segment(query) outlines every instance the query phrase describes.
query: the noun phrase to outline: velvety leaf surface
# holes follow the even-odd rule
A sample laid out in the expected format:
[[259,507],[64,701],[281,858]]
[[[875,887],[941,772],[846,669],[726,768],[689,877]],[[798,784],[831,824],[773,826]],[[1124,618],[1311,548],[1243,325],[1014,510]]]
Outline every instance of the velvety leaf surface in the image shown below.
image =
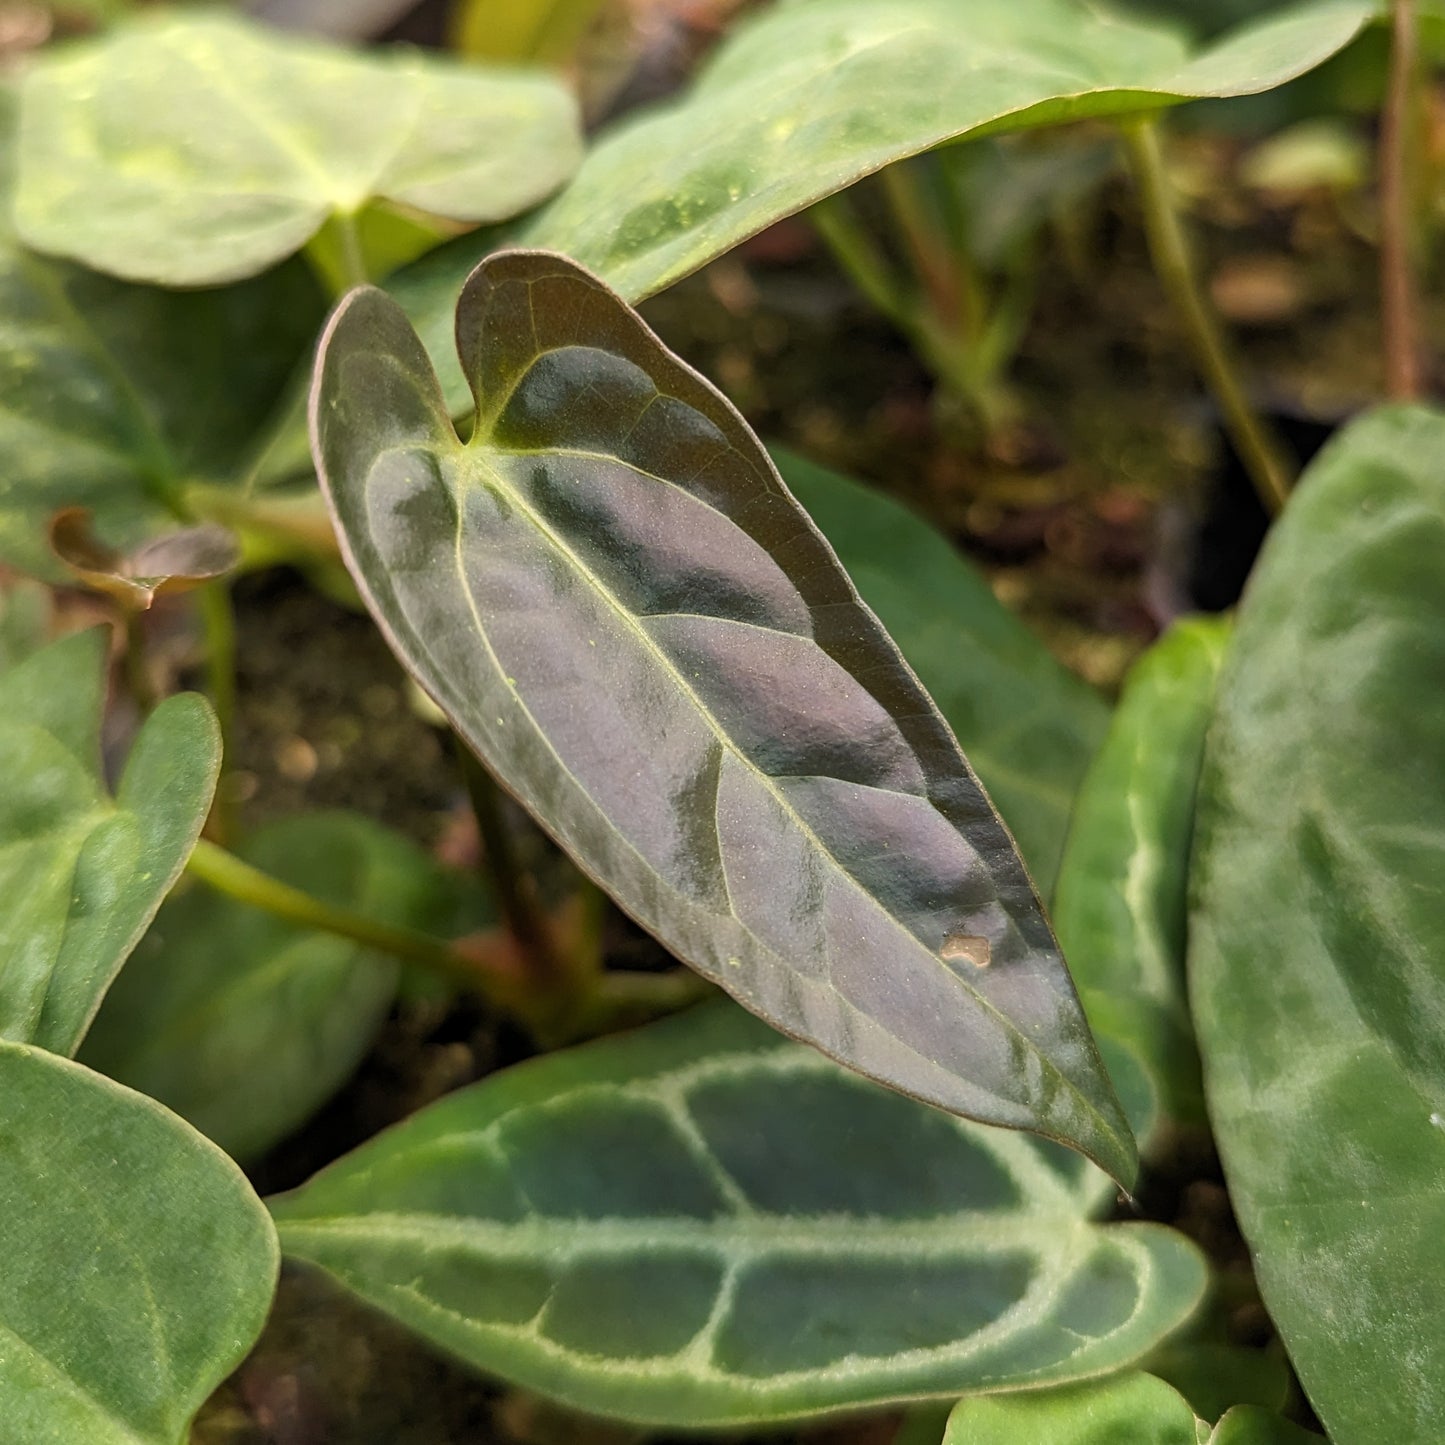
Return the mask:
[[1424,409],[1388,408],[1357,422],[1317,459],[1271,535],[1246,595],[1224,670],[1201,783],[1189,967],[1209,1105],[1237,1215],[1254,1256],[1263,1294],[1314,1406],[1334,1438],[1349,1445],[1434,1438],[1445,1410],[1445,965],[1445,571],[1445,415]]
[[1098,1382],[1058,1389],[964,1399],[950,1417],[942,1445],[1308,1445],[1321,1439],[1270,1412],[1249,1405],[1233,1409],[1214,1427],[1196,1417],[1186,1400],[1166,1383],[1148,1374],[1130,1371]]
[[261,1330],[274,1289],[278,1259],[274,1230],[265,1210],[234,1163],[157,1103],[38,1048],[0,1040],[0,1095],[6,1105],[0,1145],[0,1208],[5,1244],[0,1253],[0,1413],[6,1445],[183,1445],[191,1416],[215,1386],[239,1363]]
[[125,550],[177,525],[183,494],[189,483],[227,480],[282,394],[325,314],[321,294],[301,262],[227,290],[178,293],[128,285],[25,251],[9,229],[16,98],[0,87],[0,315],[0,456],[0,560],[55,582],[67,577],[47,546],[47,527],[54,512],[72,505],[91,509],[96,532],[105,543]]
[[[906,156],[972,135],[1134,112],[1190,99],[1265,91],[1313,67],[1343,47],[1377,10],[1370,0],[1314,0],[1205,44],[1188,41],[1180,28],[1089,0],[793,0],[736,26],[680,101],[622,122],[592,146],[571,184],[518,234],[524,244],[561,250],[594,270],[631,301],[661,289],[773,223]],[[455,294],[480,252],[470,240],[428,259],[399,291],[459,408],[466,394],[445,340]]]
[[[397,963],[338,937],[307,931],[197,885],[167,902],[107,997],[81,1052],[83,1062],[165,1103],[242,1162],[260,1154],[304,1122],[354,1072],[396,995]],[[390,924],[449,932],[457,919],[459,886],[409,841],[358,816],[320,813],[287,820],[256,832],[236,851],[252,865],[327,902]]]
[[138,734],[112,799],[101,778],[99,734],[104,683],[105,632],[93,629],[53,644],[0,675],[0,900],[0,1038],[37,1044],[60,1054],[73,1054],[104,993],[183,867],[209,809],[220,762],[220,734],[208,704],[196,694],[181,694],[160,703]]
[[1092,1022],[1131,1041],[1156,1082],[1163,1116],[1202,1118],[1199,1072],[1185,995],[1184,965],[1186,938],[1188,862],[1194,820],[1195,794],[1217,677],[1229,631],[1227,619],[1201,618],[1177,623],[1131,670],[1105,739],[1080,788],[1053,902],[1052,919]]
[[352,574],[394,648],[490,768],[619,903],[677,954],[775,1025],[904,1092],[986,1121],[1038,1130],[1082,1148],[1122,1180],[1133,1177],[1133,1145],[1027,873],[943,720],[736,412],[712,387],[670,355],[620,299],[563,257],[517,251],[491,257],[471,278],[458,308],[458,336],[479,404],[470,443],[457,440],[423,348],[393,300],[374,288],[352,293],[324,338],[312,407],[317,462]]
[[1125,1364],[1190,1313],[1203,1286],[1203,1261],[1183,1237],[1157,1225],[1095,1226],[1085,1216],[1114,1193],[1106,1178],[1076,1155],[1028,1135],[979,1127],[880,1089],[723,1002],[616,1039],[531,1062],[443,1099],[272,1204],[287,1255],[321,1265],[358,1293],[444,1348],[510,1380],[588,1411],[683,1427],[760,1422],[854,1405],[1090,1374]]
[[213,14],[139,19],[100,40],[73,45],[36,64],[24,80],[16,222],[26,243],[118,276],[173,285],[208,285],[251,276],[304,246],[331,217],[353,218],[377,198],[470,223],[510,218],[543,199],[574,170],[581,149],[575,105],[564,85],[546,76],[460,65],[405,49],[364,54],[277,34],[234,18]]
[[942,712],[1011,831],[1041,893],[1052,891],[1076,790],[1108,724],[1108,710],[1097,693],[1060,665],[1025,624],[999,602],[984,578],[931,526],[892,499],[776,447],[770,452],[785,482],[832,546],[863,599],[877,615]]

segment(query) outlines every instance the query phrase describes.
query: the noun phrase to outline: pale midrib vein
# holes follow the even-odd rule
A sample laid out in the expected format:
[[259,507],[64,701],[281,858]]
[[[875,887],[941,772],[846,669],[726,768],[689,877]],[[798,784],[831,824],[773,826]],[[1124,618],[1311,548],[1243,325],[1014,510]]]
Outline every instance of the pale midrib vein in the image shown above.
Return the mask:
[[[507,496],[543,538],[574,567],[577,573],[654,658],[660,668],[690,701],[721,747],[733,755],[746,771],[764,780],[765,787],[793,824],[831,865],[834,872],[862,897],[877,905],[894,926],[898,934],[972,997],[980,1010],[994,1019],[1004,1032],[1018,1039],[1049,1073],[1103,1125],[1106,1136],[1114,1135],[1113,1125],[1038,1045],[1017,1025],[936,956],[883,906],[843,865],[777,786],[777,780],[749,760],[724,730],[720,722],[684,678],[674,663],[631,615],[614,594],[560,535],[555,532],[497,467],[487,462],[485,449],[474,441],[465,446],[457,442],[456,453],[464,459],[470,457],[498,490]],[[462,563],[462,546],[465,530],[459,517],[456,531],[455,550],[459,583],[476,625],[499,675],[506,675],[490,645]],[[830,984],[831,994],[915,1056],[952,1077],[955,1071],[920,1051],[843,996]],[[516,691],[512,694],[540,737],[547,736]],[[553,754],[580,792],[592,797],[553,749]],[[728,915],[764,948],[731,907]],[[992,1094],[992,1090],[970,1079],[970,1086]],[[619,457],[611,459],[624,466],[629,465]],[[1000,901],[991,875],[995,901]],[[770,948],[765,949],[770,955],[780,957]],[[655,875],[656,870],[642,860]],[[952,829],[957,826],[945,818]]]
[[[116,1415],[69,1373],[60,1367],[5,1320],[0,1319],[0,1337],[13,1341],[19,1348],[25,1358],[42,1369],[46,1378],[50,1379],[64,1393],[81,1402],[116,1430],[115,1440],[141,1445],[153,1444],[134,1432],[128,1423]],[[3,1364],[4,1350],[0,1347],[0,1364]]]
[[772,1256],[851,1259],[905,1259],[919,1257],[988,1260],[999,1247],[1023,1249],[1039,1265],[1066,1253],[1064,1235],[1103,1228],[1080,1215],[1063,1212],[1029,1212],[1028,1208],[1003,1215],[985,1210],[960,1210],[919,1220],[837,1213],[781,1215],[760,1212],[714,1217],[605,1217],[541,1216],[508,1222],[478,1218],[386,1211],[300,1218],[278,1214],[276,1223],[284,1238],[413,1245],[424,1253],[439,1247],[462,1248],[499,1258],[542,1258],[559,1261],[615,1254],[645,1256],[663,1247],[758,1263]]

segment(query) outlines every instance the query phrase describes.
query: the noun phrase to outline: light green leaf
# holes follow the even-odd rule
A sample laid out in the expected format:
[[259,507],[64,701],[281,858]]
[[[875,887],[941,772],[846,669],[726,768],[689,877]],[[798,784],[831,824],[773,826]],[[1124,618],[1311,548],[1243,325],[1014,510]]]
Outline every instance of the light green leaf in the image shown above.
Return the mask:
[[961,1400],[951,1415],[943,1445],[1126,1445],[1201,1445],[1196,1419],[1187,1402],[1170,1386],[1148,1374],[1133,1372],[1067,1388]]
[[124,278],[173,285],[208,285],[248,277],[300,249],[331,219],[350,221],[377,199],[466,222],[494,222],[517,214],[546,197],[574,170],[581,149],[575,105],[564,86],[547,76],[467,66],[402,49],[365,55],[276,34],[235,18],[214,14],[140,18],[98,39],[58,50],[34,66],[24,79],[16,223],[27,244]]
[[1133,1144],[1025,868],[941,716],[733,407],[675,358],[613,293],[561,256],[510,251],[479,266],[458,305],[458,331],[479,404],[469,443],[458,441],[421,345],[394,302],[378,289],[357,290],[338,311],[322,344],[313,399],[315,453],[349,568],[395,651],[484,761],[594,879],[676,954],[775,1025],[894,1088],[975,1118],[1035,1130],[1079,1147],[1127,1184],[1134,1169]]
[[1156,1225],[1095,1226],[1085,1216],[1113,1191],[1106,1178],[1076,1156],[1024,1134],[978,1127],[876,1088],[723,1002],[623,1037],[532,1062],[453,1095],[371,1142],[272,1205],[287,1255],[323,1266],[353,1290],[445,1349],[514,1382],[592,1412],[687,1428],[756,1423],[853,1406],[1089,1375],[1125,1364],[1190,1314],[1203,1287],[1203,1261],[1184,1237]]
[[1282,1418],[1274,1413],[1255,1405],[1241,1405],[1229,1410],[1208,1437],[1208,1445],[1325,1445],[1323,1437]]
[[0,560],[51,581],[67,580],[45,542],[50,518],[63,507],[88,507],[102,540],[124,551],[177,524],[178,508],[189,483],[228,479],[284,391],[325,313],[321,294],[300,262],[230,290],[179,294],[128,285],[24,251],[10,231],[15,98],[0,86],[0,310],[6,318],[0,348]]
[[1133,667],[1104,742],[1079,791],[1052,907],[1055,928],[1093,1025],[1130,1044],[1154,1080],[1163,1118],[1202,1119],[1199,1071],[1184,992],[1188,865],[1197,784],[1213,697],[1229,628],[1227,620],[1199,618],[1179,623]]
[[770,450],[785,482],[829,541],[865,601],[878,616],[942,712],[1014,836],[1038,888],[1046,896],[1052,890],[1076,789],[1108,723],[1108,710],[1096,692],[1064,669],[1025,625],[997,600],[987,583],[945,539],[903,505],[778,447]]
[[[203,888],[195,887],[167,902],[109,994],[82,1049],[82,1061],[169,1106],[242,1162],[258,1155],[299,1126],[349,1078],[372,1041],[397,991],[397,963],[341,938],[303,929]],[[250,837],[237,851],[247,862],[315,897],[389,924],[448,933],[457,920],[460,886],[409,841],[356,815],[319,813],[276,823]]]
[[1148,1374],[1131,1371],[1092,1384],[962,1400],[951,1415],[943,1445],[1308,1445],[1321,1439],[1270,1412],[1253,1406],[1236,1407],[1214,1428],[1197,1418],[1186,1400],[1169,1385]]
[[195,693],[171,697],[157,707],[136,738],[113,799],[106,790],[100,773],[100,733],[105,633],[96,629],[50,645],[0,676],[0,900],[0,1038],[31,1042],[61,1054],[73,1054],[107,988],[181,871],[208,812],[220,763],[220,734],[208,704]]
[[242,1174],[220,1151],[155,1102],[40,1049],[0,1040],[0,1092],[6,1116],[0,1135],[0,1210],[5,1244],[0,1253],[0,1409],[5,1445],[182,1445],[192,1416],[215,1386],[239,1363],[262,1328],[275,1285],[278,1257],[274,1228]]
[[[1378,10],[1372,0],[1317,0],[1268,17],[1205,47],[1187,40],[1178,28],[1085,0],[794,0],[738,25],[681,100],[622,123],[601,137],[564,191],[516,234],[522,244],[560,250],[594,270],[631,302],[662,289],[768,226],[900,159],[973,135],[1064,123],[1089,116],[1117,116],[1197,98],[1265,91],[1309,69],[1344,47]],[[480,253],[475,241],[456,243],[399,279],[395,292],[422,335],[457,410],[466,404],[465,388],[447,343],[453,298]]]
[[1445,1414],[1445,1062],[1445,707],[1445,486],[1445,415],[1421,408],[1389,408],[1358,421],[1321,453],[1271,534],[1247,593],[1226,662],[1201,781],[1189,960],[1191,993],[1209,1105],[1231,1193],[1267,1303],[1317,1413],[1337,1440],[1355,1445],[1433,1439]]

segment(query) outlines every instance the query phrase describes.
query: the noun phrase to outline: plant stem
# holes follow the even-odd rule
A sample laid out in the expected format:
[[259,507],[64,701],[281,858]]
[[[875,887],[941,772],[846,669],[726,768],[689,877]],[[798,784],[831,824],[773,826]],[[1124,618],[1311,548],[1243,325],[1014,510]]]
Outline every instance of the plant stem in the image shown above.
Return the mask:
[[1165,171],[1157,123],[1149,115],[1124,121],[1121,128],[1141,200],[1149,247],[1154,266],[1183,322],[1198,364],[1220,409],[1226,429],[1255,488],[1267,510],[1276,514],[1286,503],[1293,475],[1284,451],[1249,403],[1217,317],[1206,299]]
[[218,842],[225,843],[235,836],[235,804],[228,785],[228,774],[232,763],[236,706],[236,629],[229,584],[223,579],[206,584],[200,589],[198,601],[205,639],[207,686],[220,728],[222,741],[222,772],[212,811],[212,830]]
[[123,669],[127,688],[141,716],[145,717],[155,708],[158,698],[148,670],[143,610],[130,606],[123,606],[125,641]]
[[682,966],[663,973],[600,970],[569,996],[530,990],[527,980],[489,969],[476,952],[415,929],[391,925],[325,902],[266,873],[212,842],[201,838],[188,861],[187,871],[216,892],[290,923],[351,940],[437,974],[465,990],[482,996],[490,1005],[528,1029],[538,1041],[549,1046],[591,1036],[669,1013],[711,994],[712,985]]
[[858,222],[845,197],[835,196],[814,205],[808,213],[809,219],[843,270],[870,302],[885,316],[903,329],[911,330],[914,323],[913,311],[897,278],[872,238]]
[[421,931],[390,925],[325,902],[267,874],[215,844],[201,838],[186,865],[189,872],[220,893],[298,925],[343,937],[442,975],[472,991],[490,992],[486,976],[451,944]]
[[518,864],[503,806],[503,795],[497,784],[460,737],[454,734],[454,743],[481,838],[498,908],[527,961],[539,993],[551,993],[566,985],[567,975],[555,954],[547,925],[532,893],[531,882]]
[[1387,394],[1394,400],[1413,400],[1421,394],[1420,349],[1418,331],[1418,295],[1412,234],[1415,210],[1411,155],[1419,70],[1415,0],[1392,0],[1392,39],[1387,91],[1381,120],[1379,152],[1381,285],[1383,344]]

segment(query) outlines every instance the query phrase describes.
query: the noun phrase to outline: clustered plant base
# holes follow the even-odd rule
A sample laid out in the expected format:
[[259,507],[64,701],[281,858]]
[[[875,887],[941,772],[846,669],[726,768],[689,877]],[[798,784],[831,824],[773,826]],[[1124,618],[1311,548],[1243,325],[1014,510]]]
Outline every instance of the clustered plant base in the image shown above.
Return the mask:
[[[1154,1440],[1172,1445],[1371,1445],[1437,1438],[1445,1424],[1445,892],[1445,415],[1425,405],[1385,405],[1351,421],[1301,479],[1274,524],[1236,617],[1181,620],[1142,657],[1114,710],[1057,664],[940,535],[884,496],[759,441],[719,390],[668,352],[631,305],[805,207],[841,263],[992,425],[1012,301],[979,333],[938,329],[940,295],[889,272],[843,190],[880,171],[927,282],[928,205],[990,185],[982,139],[1085,119],[1119,126],[1143,183],[1162,272],[1189,283],[1156,168],[1165,109],[1278,88],[1381,28],[1383,5],[1325,0],[1279,8],[1203,40],[1171,21],[1080,0],[782,0],[739,22],[676,100],[583,139],[567,87],[544,72],[293,40],[218,13],[148,15],[37,53],[0,94],[0,562],[48,583],[94,590],[123,625],[133,727],[102,731],[108,664],[103,630],[48,640],[16,590],[0,618],[0,1433],[7,1445],[174,1445],[262,1331],[283,1257],[315,1266],[430,1345],[488,1376],[587,1416],[658,1430],[759,1430],[839,1412],[907,1408],[898,1445]],[[235,711],[229,587],[240,572],[286,559],[335,577],[338,555],[363,606],[458,741],[492,877],[464,877],[371,818],[319,812],[239,836],[224,784]],[[401,990],[469,991],[532,1038],[539,1056],[446,1095],[279,1196],[261,1201],[242,1171],[308,1121],[355,1072]],[[1213,1139],[1281,1352],[1267,1357],[1223,1338],[1215,1265],[1178,1229],[1129,1214],[1129,1190],[1190,1131]],[[210,694],[152,695],[139,618],[159,595],[188,590],[204,623]],[[513,863],[500,784],[576,864],[576,894],[549,913]],[[608,966],[595,920],[614,904],[678,961],[662,974]],[[1257,440],[1203,309],[1195,329],[1246,454]],[[963,282],[1007,253],[948,229]],[[1395,5],[1432,42],[1445,15]]]

